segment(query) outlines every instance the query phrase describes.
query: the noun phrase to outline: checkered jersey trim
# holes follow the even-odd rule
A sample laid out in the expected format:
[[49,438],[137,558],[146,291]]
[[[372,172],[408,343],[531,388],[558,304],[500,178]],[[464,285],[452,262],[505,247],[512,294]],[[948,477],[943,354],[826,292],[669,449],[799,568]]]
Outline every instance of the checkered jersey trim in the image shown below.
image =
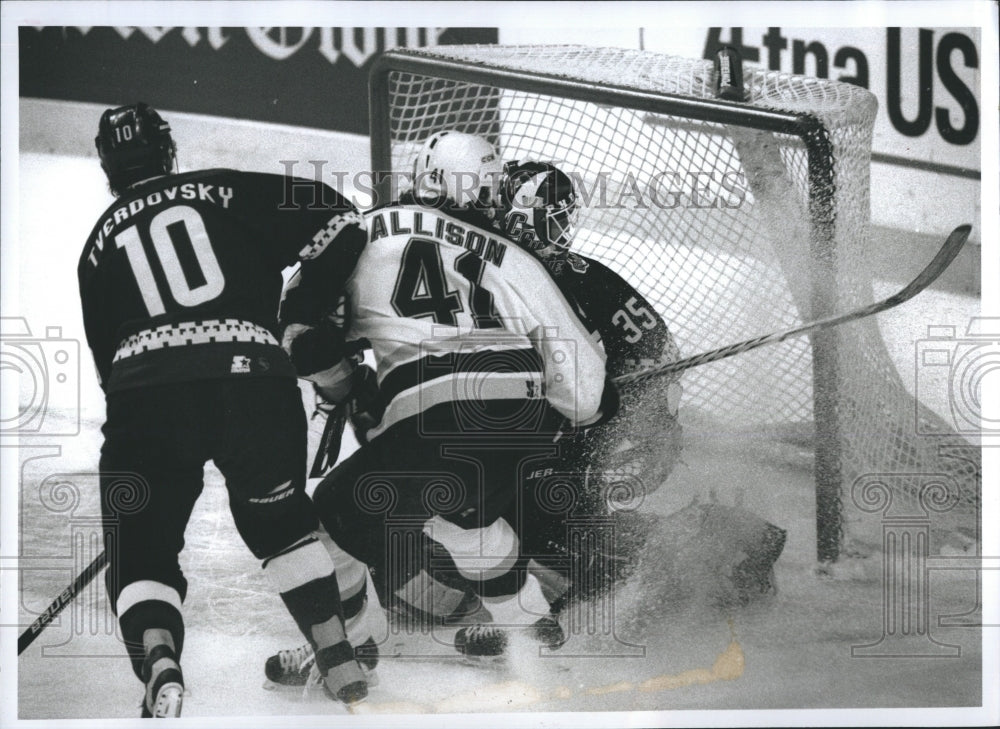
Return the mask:
[[365,221],[357,211],[351,211],[347,213],[339,213],[330,218],[326,226],[312,237],[313,242],[307,245],[300,250],[298,255],[301,260],[308,260],[318,257],[336,238],[341,231],[348,225],[355,225],[363,228]]
[[238,342],[267,344],[280,346],[274,336],[266,329],[253,323],[235,319],[209,320],[171,324],[141,331],[126,338],[119,346],[113,358],[113,363],[145,352],[167,348],[214,343]]

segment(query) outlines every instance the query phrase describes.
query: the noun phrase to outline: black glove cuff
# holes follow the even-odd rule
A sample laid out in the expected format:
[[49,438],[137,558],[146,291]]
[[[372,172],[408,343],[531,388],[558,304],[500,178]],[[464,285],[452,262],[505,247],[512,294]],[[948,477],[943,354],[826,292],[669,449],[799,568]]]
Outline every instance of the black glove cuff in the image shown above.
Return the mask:
[[345,344],[343,334],[340,330],[333,326],[327,325],[321,325],[306,330],[293,339],[290,344],[290,357],[300,377],[305,377],[320,371],[328,369],[341,361],[345,354]]

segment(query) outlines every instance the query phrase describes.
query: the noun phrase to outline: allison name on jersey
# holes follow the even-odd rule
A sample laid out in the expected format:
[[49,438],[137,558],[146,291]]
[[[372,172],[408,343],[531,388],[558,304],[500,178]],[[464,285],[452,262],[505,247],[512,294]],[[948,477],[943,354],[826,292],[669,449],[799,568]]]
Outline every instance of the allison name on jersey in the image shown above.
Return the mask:
[[389,235],[429,236],[438,241],[470,250],[489,262],[501,267],[508,244],[474,226],[468,226],[446,215],[429,212],[425,209],[420,211],[403,208],[387,212],[383,211],[373,214],[369,219],[370,240],[374,241]]
[[[347,286],[353,309],[349,338],[368,340],[375,352],[381,393],[387,406],[382,423],[370,432],[372,439],[400,421],[447,402],[477,403],[504,400],[544,399],[572,423],[583,424],[599,410],[604,371],[604,353],[598,336],[587,331],[564,298],[556,305],[538,295],[559,296],[542,264],[528,253],[486,229],[487,221],[460,218],[448,212],[412,205],[394,205],[365,214],[370,239]],[[595,386],[579,387],[579,383],[599,383]]]

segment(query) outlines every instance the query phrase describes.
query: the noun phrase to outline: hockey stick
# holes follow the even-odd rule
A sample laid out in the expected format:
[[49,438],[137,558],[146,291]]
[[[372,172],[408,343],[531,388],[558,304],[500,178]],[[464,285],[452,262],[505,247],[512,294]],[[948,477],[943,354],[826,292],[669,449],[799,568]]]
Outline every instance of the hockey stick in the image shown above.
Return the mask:
[[971,232],[971,225],[963,224],[953,230],[932,260],[913,280],[897,293],[885,299],[844,314],[825,318],[780,332],[772,333],[682,359],[654,368],[621,375],[613,379],[616,385],[631,384],[674,373],[750,351],[763,346],[782,342],[790,338],[833,327],[879,313],[903,303],[918,294],[939,277],[955,258],[966,242]]
[[35,621],[18,637],[18,655],[20,655],[62,611],[68,605],[72,602],[82,589],[88,585],[100,572],[107,565],[107,552],[103,551],[80,573],[69,587],[63,591]]

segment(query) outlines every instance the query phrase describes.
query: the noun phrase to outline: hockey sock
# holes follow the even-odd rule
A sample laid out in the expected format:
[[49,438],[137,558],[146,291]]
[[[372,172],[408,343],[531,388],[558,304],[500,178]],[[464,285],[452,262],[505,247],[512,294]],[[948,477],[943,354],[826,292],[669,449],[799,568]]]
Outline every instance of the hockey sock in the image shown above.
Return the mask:
[[368,572],[367,567],[361,562],[350,555],[336,544],[326,531],[321,529],[318,534],[320,541],[326,548],[333,562],[340,591],[340,596],[345,611],[344,616],[345,620],[350,618],[360,609],[361,603],[358,604],[356,609],[352,609],[351,599],[360,595],[363,599],[367,582]]
[[122,633],[135,675],[144,682],[143,663],[146,657],[145,634],[155,630],[159,635],[169,637],[169,644],[179,662],[184,642],[184,624],[180,610],[181,604],[180,595],[172,588],[156,581],[139,581],[128,585],[121,591],[116,604]]
[[545,598],[538,580],[534,575],[528,574],[519,590],[514,594],[498,596],[491,596],[481,595],[484,604],[493,616],[496,623],[501,625],[522,626],[530,625],[550,613],[550,607],[548,602]]
[[367,686],[363,672],[346,637],[340,593],[333,562],[326,548],[315,538],[309,537],[264,562],[264,566],[278,588],[281,598],[302,632],[315,650],[316,664],[324,678],[324,687],[329,695],[346,703],[360,702],[367,694]]
[[528,563],[530,572],[539,580],[543,594],[552,607],[553,612],[559,612],[565,604],[567,600],[570,584],[568,577],[564,573],[551,568],[532,559]]
[[462,575],[447,549],[426,534],[421,534],[419,564],[414,563],[412,570],[416,572],[395,591],[395,597],[409,607],[429,616],[446,617],[453,614],[462,602],[467,592],[476,590],[476,582]]
[[346,639],[343,624],[343,610],[333,562],[326,548],[316,538],[307,538],[264,562],[264,568],[276,586],[283,601],[302,632],[317,651]]

